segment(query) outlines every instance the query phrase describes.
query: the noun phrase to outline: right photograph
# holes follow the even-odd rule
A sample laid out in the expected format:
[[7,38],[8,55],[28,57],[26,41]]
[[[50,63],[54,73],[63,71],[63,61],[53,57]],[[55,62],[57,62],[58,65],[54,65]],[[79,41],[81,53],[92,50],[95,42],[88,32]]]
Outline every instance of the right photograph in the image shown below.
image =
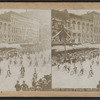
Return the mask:
[[55,91],[57,89],[76,90],[83,90],[81,89],[92,90],[90,89],[99,90],[100,88],[100,10],[87,10],[75,9],[77,10],[71,9],[63,9],[59,10],[55,9],[52,9],[51,12],[51,17],[52,27],[51,25],[52,31],[52,75],[52,87]]

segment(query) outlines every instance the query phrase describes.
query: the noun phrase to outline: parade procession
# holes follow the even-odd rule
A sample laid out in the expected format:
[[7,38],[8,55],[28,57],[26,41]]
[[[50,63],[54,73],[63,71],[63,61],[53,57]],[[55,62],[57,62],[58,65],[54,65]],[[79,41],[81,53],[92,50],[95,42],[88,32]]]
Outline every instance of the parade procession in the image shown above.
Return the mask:
[[100,91],[100,35],[100,10],[79,10],[61,9],[57,10],[57,9],[48,10],[24,9],[15,10],[17,9],[9,9],[3,10],[2,8],[0,15],[0,82],[0,91],[64,91]]
[[[51,90],[51,51],[50,44],[51,46],[50,37],[49,39],[51,32],[50,34],[49,28],[50,24],[47,24],[51,22],[48,20],[50,16],[50,11],[48,10],[15,10],[11,9],[13,10],[1,10],[3,13],[0,14],[0,82],[0,91],[42,91]],[[45,17],[43,16],[46,15]],[[44,21],[45,19],[45,23]]]
[[[2,81],[6,80],[6,83],[2,82],[3,84],[1,84],[3,89],[4,89],[4,85],[9,85],[9,80],[12,81],[11,86],[15,86],[13,85],[16,84],[15,87],[17,91],[19,87],[17,84],[17,82],[22,83],[22,80],[25,81],[28,87],[24,86],[26,87],[21,90],[26,91],[29,89],[31,90],[35,90],[36,88],[36,86],[38,86],[37,88],[41,90],[43,88],[39,86],[39,82],[46,82],[46,84],[48,80],[48,82],[51,81],[44,78],[46,77],[50,77],[49,72],[50,71],[45,71],[49,69],[45,67],[47,66],[51,66],[49,65],[50,63],[50,55],[48,55],[48,51],[49,52],[51,51],[46,50],[35,52],[36,51],[32,52],[29,52],[29,50],[26,52],[22,51],[24,52],[18,50],[18,52],[16,49],[8,50],[4,49],[2,52],[2,53],[4,52],[6,53],[1,57],[0,66],[0,78]],[[13,79],[17,81],[14,81],[14,83],[13,83]],[[13,89],[15,88],[13,87],[11,88]],[[4,56],[5,54],[5,57],[2,57]],[[47,76],[45,75],[46,73],[47,75]],[[43,73],[40,72],[42,71]],[[49,82],[48,84],[50,84]],[[10,88],[12,87],[8,87]],[[6,67],[3,67],[4,66]],[[32,88],[33,87],[35,88]]]
[[92,89],[100,89],[100,77],[97,76],[100,76],[100,32],[100,23],[99,25],[100,19],[100,13],[99,13],[95,11],[87,10],[89,11],[82,10],[86,13],[82,14],[77,14],[75,13],[78,11],[81,13],[83,12],[79,10],[57,10],[53,9],[55,10],[52,10],[52,88],[57,89],[68,90],[72,90],[76,89],[77,90],[81,89],[85,90]]

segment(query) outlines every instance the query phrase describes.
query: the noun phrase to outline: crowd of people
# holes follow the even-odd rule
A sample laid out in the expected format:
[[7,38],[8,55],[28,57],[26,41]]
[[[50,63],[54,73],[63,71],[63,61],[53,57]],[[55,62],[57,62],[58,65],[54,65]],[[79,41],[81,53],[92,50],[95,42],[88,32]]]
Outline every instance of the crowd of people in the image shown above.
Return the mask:
[[37,76],[36,74],[34,78],[33,76],[32,87],[29,87],[25,82],[24,80],[23,82],[20,86],[20,84],[18,80],[15,86],[16,90],[17,91],[39,91],[37,90],[42,91],[51,90],[51,75],[46,75],[42,78],[40,80],[36,81],[37,79],[36,80]]
[[[38,76],[39,72],[38,71],[39,67],[42,67],[47,66],[48,68],[47,64],[50,64],[50,55],[47,50],[41,51],[34,51],[36,52],[32,51],[34,52],[28,50],[28,52],[24,50],[21,50],[13,49],[8,51],[1,57],[2,59],[0,63],[2,63],[4,60],[4,64],[5,62],[6,66],[1,66],[0,64],[0,75],[1,77],[3,73],[3,76],[5,72],[6,73],[5,75],[5,79],[12,77],[14,75],[14,73],[13,69],[17,69],[15,71],[17,72],[15,72],[17,75],[17,84],[15,86],[16,91],[18,91],[22,90],[23,91],[30,90],[34,89],[32,90],[37,90],[38,88],[40,85],[39,83],[42,82],[43,85],[44,81],[46,85],[51,84],[50,81],[52,79],[47,80],[49,79],[44,78],[45,76],[42,78],[38,77],[39,75]],[[33,75],[28,77],[33,77],[31,81],[30,79],[30,81],[32,85],[32,87],[28,86],[25,82],[26,82],[24,79],[25,77],[27,69],[31,68],[33,70],[31,75]],[[19,85],[20,80],[23,80],[23,84],[21,85]],[[42,87],[41,87],[38,89],[42,89]],[[27,72],[27,73],[31,73],[32,72]],[[6,67],[5,69],[2,67]],[[42,73],[41,70],[40,73]],[[13,75],[12,74],[13,72]],[[44,79],[46,80],[43,80]]]
[[[74,50],[70,50],[70,52],[66,52],[65,54],[65,52],[61,53],[59,53],[55,56],[53,56],[52,61],[52,65],[53,67],[56,66],[58,71],[62,70],[62,68],[65,72],[66,71],[71,75],[76,75],[81,76],[85,74],[87,70],[88,72],[87,71],[88,75],[87,77],[89,77],[87,78],[93,77],[94,73],[93,68],[94,70],[95,64],[98,66],[99,66],[100,50],[96,48],[90,48],[92,49],[86,48],[84,49]],[[85,66],[87,66],[83,63],[85,62],[87,62],[85,61],[89,62],[89,66],[87,67],[89,67],[89,71],[87,69]]]

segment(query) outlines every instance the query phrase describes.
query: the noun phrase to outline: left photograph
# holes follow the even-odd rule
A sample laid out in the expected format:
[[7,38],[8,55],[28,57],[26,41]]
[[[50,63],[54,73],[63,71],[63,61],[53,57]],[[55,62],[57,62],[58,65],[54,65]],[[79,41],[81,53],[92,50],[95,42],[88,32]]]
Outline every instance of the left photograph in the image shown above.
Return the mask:
[[0,12],[0,91],[47,91],[51,90],[51,65],[51,10],[42,10],[24,9],[1,9]]

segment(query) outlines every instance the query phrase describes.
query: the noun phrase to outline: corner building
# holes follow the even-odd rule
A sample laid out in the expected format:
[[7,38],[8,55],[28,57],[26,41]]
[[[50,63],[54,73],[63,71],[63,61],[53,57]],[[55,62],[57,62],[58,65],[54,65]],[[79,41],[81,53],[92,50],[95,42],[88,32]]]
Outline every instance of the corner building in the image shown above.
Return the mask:
[[39,21],[36,19],[32,20],[34,19],[30,19],[24,16],[22,16],[22,15],[12,11],[8,12],[3,13],[5,14],[0,14],[0,43],[16,43],[20,44],[27,43],[25,44],[30,43],[37,43],[39,40]]

